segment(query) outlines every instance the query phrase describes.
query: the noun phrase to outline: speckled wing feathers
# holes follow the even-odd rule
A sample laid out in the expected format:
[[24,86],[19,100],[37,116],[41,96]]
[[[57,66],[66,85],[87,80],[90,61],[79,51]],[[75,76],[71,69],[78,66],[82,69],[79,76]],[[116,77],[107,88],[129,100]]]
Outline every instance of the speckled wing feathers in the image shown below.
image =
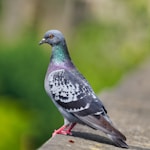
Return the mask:
[[62,70],[57,70],[50,73],[48,77],[49,87],[50,87],[49,90],[51,94],[53,100],[54,100],[69,113],[74,113],[82,116],[97,113],[103,113],[105,110],[103,105],[102,104],[95,95],[91,88],[90,87],[87,83],[87,82],[82,79],[80,79],[79,75],[77,76],[71,72],[67,71],[68,70],[60,69]]

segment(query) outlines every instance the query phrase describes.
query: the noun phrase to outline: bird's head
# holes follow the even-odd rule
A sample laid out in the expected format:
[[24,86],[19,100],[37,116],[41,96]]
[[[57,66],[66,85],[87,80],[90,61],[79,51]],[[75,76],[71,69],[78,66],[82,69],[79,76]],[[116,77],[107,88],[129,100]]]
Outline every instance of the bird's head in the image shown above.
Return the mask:
[[39,43],[40,45],[46,43],[50,44],[52,47],[56,45],[63,44],[65,43],[65,40],[63,35],[60,31],[56,30],[50,30],[46,32],[43,38]]

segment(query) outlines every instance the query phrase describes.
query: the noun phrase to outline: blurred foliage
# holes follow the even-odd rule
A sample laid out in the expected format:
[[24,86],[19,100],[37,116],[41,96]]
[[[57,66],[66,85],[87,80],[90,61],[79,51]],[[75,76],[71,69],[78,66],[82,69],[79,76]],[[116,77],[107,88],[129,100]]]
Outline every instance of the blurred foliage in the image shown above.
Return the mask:
[[[0,53],[0,66],[1,70],[0,77],[0,94],[9,96],[14,98],[18,99],[21,104],[25,107],[27,111],[32,113],[30,121],[32,133],[29,137],[33,139],[37,146],[41,145],[51,134],[52,130],[53,130],[62,123],[62,119],[60,115],[56,110],[56,109],[45,93],[43,83],[45,74],[49,60],[49,55],[45,55],[41,50],[38,44],[38,40],[35,37],[30,34],[24,38],[16,44],[12,45],[8,45],[3,42]],[[55,120],[55,118],[58,118],[58,121],[54,122],[50,120]],[[11,144],[6,146],[12,147]],[[12,140],[16,140],[14,137]],[[25,122],[28,123],[30,122]]]
[[[125,73],[139,64],[145,57],[149,55],[149,37],[147,37],[141,42],[137,42],[135,38],[135,44],[128,42],[128,34],[127,29],[122,26],[115,24],[108,24],[98,23],[93,21],[91,22],[85,23],[81,25],[77,28],[75,33],[73,36],[75,37],[71,46],[71,53],[75,63],[78,67],[84,74],[87,78],[96,92],[100,91],[104,88],[113,86]],[[87,67],[85,67],[88,66],[88,70]]]
[[[38,0],[37,8],[41,8],[36,10],[39,13],[33,15],[33,25],[31,21],[28,26],[23,27],[19,37],[13,39],[12,33],[8,39],[6,35],[0,34],[1,41],[0,42],[0,120],[0,133],[3,138],[0,142],[0,149],[23,149],[34,149],[38,147],[46,141],[50,137],[53,130],[63,124],[63,119],[45,92],[43,84],[46,71],[49,62],[50,52],[50,48],[47,44],[41,47],[37,44],[41,39],[44,33],[38,33],[38,26],[41,22],[42,17],[38,18],[38,14],[42,15],[51,19],[59,17],[46,15],[41,13],[43,9],[47,12],[50,6],[45,8],[46,2],[42,8]],[[135,67],[150,54],[149,47],[150,47],[149,20],[149,16],[147,4],[146,2],[138,0],[131,1],[118,1],[118,3],[124,2],[130,16],[127,16],[127,20],[122,19],[122,22],[112,21],[113,22],[95,19],[86,16],[86,19],[76,24],[76,26],[71,27],[72,31],[70,38],[68,40],[65,33],[69,50],[74,63],[89,81],[96,92],[98,92],[105,88],[114,86],[124,74]],[[71,0],[66,8],[72,7]],[[60,13],[49,13],[52,15]],[[0,9],[2,6],[0,0]],[[65,14],[69,14],[67,10]],[[83,0],[81,5],[84,5]],[[53,7],[51,11],[55,10]],[[113,13],[112,16],[116,17]],[[87,7],[81,7],[81,9]],[[8,36],[10,31],[8,30]]]
[[[29,114],[25,109],[20,107],[20,105],[17,100],[12,99],[4,97],[0,97],[0,126],[1,140],[0,149],[3,150],[7,150],[12,149],[12,148],[16,150],[23,149],[27,149],[28,145],[26,144],[28,144],[26,140],[27,140],[30,129],[31,118]],[[16,140],[13,140],[14,139]]]

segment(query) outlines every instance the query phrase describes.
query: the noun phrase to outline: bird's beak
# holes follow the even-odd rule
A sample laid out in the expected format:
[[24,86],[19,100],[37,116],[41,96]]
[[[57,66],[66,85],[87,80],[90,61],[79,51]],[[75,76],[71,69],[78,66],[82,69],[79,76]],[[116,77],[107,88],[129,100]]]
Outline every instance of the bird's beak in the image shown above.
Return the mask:
[[40,45],[44,43],[46,43],[46,39],[44,38],[39,42],[39,46]]

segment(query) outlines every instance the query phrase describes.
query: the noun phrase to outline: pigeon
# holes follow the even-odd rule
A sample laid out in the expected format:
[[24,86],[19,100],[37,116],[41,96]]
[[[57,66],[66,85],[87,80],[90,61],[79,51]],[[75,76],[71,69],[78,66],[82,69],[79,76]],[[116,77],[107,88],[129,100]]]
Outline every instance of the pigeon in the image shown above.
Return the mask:
[[66,42],[64,36],[60,31],[56,30],[50,30],[45,33],[43,39],[39,43],[40,45],[46,43],[52,46],[52,53],[50,59],[50,61],[45,78],[44,84],[45,90],[48,95],[51,99],[60,112],[64,118],[64,125],[58,129],[54,131],[53,136],[57,134],[72,135],[71,131],[76,124],[81,124],[86,125],[96,130],[103,131],[113,142],[117,147],[128,148],[128,146],[125,141],[126,141],[126,137],[115,127],[107,114],[107,111],[101,100],[96,95],[92,88],[88,82],[85,78],[78,70],[73,63],[69,54]]

